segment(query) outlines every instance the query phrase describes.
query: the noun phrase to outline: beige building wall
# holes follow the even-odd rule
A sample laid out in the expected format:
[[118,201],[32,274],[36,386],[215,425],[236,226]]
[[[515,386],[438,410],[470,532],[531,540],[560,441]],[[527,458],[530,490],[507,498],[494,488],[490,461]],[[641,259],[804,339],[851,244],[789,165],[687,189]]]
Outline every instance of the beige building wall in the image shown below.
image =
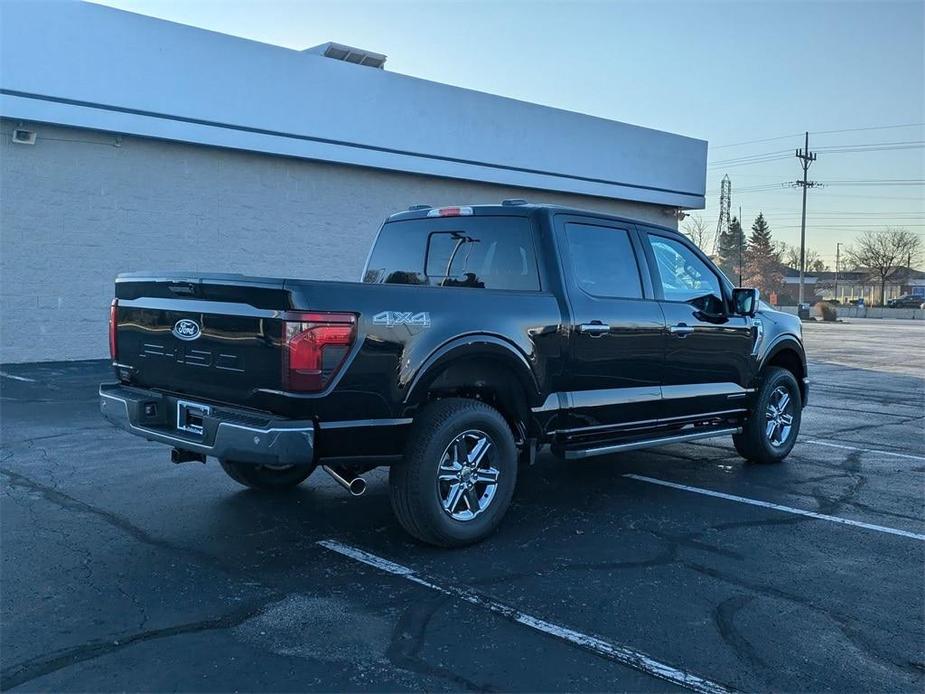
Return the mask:
[[599,210],[673,227],[676,220],[654,205],[369,169],[40,124],[27,125],[38,133],[35,145],[12,144],[13,121],[2,120],[0,129],[0,362],[105,358],[108,352],[106,327],[115,274],[127,271],[235,272],[255,275],[344,280],[358,279],[375,233],[385,216],[414,204],[490,203],[514,197]]

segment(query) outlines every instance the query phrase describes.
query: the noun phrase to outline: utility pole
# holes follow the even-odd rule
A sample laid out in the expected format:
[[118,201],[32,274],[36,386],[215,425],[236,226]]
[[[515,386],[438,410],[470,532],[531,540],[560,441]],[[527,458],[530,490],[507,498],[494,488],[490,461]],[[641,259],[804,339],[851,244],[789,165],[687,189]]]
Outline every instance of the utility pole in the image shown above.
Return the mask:
[[810,166],[817,158],[816,154],[809,150],[808,130],[805,134],[805,144],[804,149],[797,149],[795,156],[800,159],[803,172],[803,177],[802,181],[797,181],[796,185],[802,187],[802,206],[800,260],[799,303],[801,307],[804,302],[805,286],[804,273],[805,275],[805,237],[806,215],[807,188],[817,186],[816,182],[808,181],[808,170]]
[[834,298],[838,301],[838,284],[840,253],[840,249],[841,243],[837,243],[836,246],[835,274],[834,287]]

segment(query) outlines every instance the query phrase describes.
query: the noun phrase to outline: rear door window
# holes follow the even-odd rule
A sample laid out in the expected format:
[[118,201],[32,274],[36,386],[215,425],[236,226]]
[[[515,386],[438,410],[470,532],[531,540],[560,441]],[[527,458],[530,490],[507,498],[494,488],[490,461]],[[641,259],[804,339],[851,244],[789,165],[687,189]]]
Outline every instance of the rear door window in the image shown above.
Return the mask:
[[574,279],[580,288],[592,296],[610,298],[642,298],[643,294],[638,267],[627,229],[589,224],[567,223],[565,228]]
[[390,283],[532,291],[541,289],[536,261],[532,224],[524,217],[482,217],[474,216],[413,220],[386,223],[383,228],[371,255],[364,278],[366,283]]

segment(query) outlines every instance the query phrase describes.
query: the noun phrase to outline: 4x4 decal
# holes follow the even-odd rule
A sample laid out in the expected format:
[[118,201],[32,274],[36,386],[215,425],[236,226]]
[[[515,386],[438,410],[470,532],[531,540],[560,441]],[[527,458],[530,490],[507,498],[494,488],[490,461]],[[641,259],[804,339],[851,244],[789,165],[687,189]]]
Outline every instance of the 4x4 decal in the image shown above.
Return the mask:
[[384,311],[376,314],[373,318],[373,324],[378,325],[384,325],[388,327],[396,327],[405,325],[419,327],[430,327],[431,322],[429,312],[417,312]]

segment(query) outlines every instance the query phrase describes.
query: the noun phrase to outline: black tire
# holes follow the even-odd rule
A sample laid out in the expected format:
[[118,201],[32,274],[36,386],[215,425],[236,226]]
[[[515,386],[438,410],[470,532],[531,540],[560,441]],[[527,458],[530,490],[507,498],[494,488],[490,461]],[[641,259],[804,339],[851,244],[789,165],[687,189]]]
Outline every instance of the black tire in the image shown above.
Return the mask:
[[[782,462],[791,451],[796,441],[800,428],[802,409],[801,393],[797,382],[792,373],[784,368],[770,367],[766,371],[755,400],[755,405],[744,424],[742,433],[733,435],[733,442],[738,453],[747,460],[762,464],[770,464]],[[787,412],[791,418],[790,427],[784,437],[782,427],[774,430],[774,435],[769,435],[768,428],[771,421],[768,412],[773,399],[778,400],[782,388],[789,397],[790,406]],[[780,439],[779,443],[771,442],[775,438]]]
[[306,479],[314,471],[315,465],[270,466],[225,460],[221,460],[220,465],[229,477],[240,484],[251,488],[266,491],[278,491],[294,488]]
[[[433,402],[423,408],[414,421],[403,460],[390,468],[389,478],[392,506],[399,523],[412,536],[423,542],[442,547],[460,547],[480,541],[489,535],[498,527],[510,504],[516,482],[518,464],[516,447],[511,429],[498,411],[480,401],[458,398],[451,398]],[[470,519],[459,520],[443,506],[450,502],[451,488],[455,482],[438,482],[441,463],[455,441],[467,436],[477,439],[483,433],[494,448],[487,448],[482,465],[491,466],[483,472],[497,471],[497,480],[490,498],[488,486],[474,480],[472,490],[477,507],[479,498],[488,500],[483,509],[476,511]],[[469,491],[459,496],[458,515],[470,513]]]

